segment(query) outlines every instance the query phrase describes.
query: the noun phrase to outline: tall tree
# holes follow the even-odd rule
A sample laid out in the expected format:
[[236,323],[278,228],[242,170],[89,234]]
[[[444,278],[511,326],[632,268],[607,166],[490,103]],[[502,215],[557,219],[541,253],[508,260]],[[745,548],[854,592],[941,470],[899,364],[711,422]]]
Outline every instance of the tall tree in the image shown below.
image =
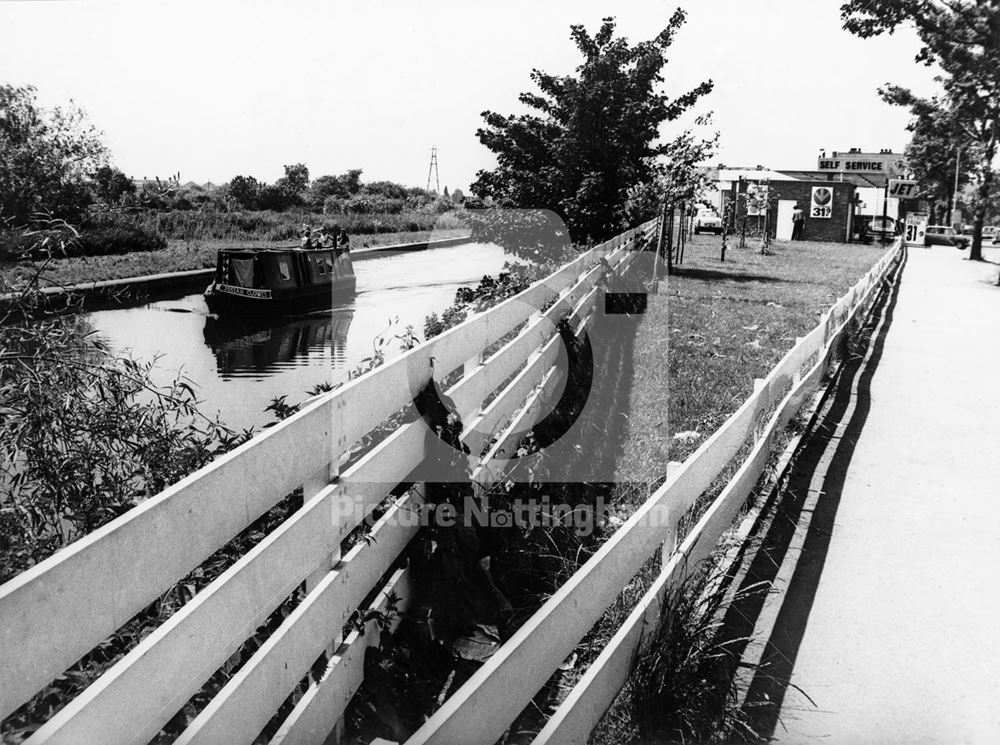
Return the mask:
[[292,200],[296,199],[309,187],[309,171],[307,166],[301,163],[284,166],[285,175],[277,180],[275,186],[286,196]]
[[913,134],[905,152],[907,167],[921,184],[923,196],[933,202],[944,203],[940,213],[948,216],[942,220],[950,225],[952,221],[952,207],[955,201],[956,175],[959,191],[970,182],[970,170],[961,168],[961,163],[979,161],[979,143],[969,138],[956,112],[950,108],[948,101],[937,97],[927,99],[916,97],[908,89],[890,85],[879,90],[880,95],[888,103],[909,108],[914,116],[906,128]]
[[98,168],[106,162],[107,152],[100,138],[100,133],[90,124],[82,110],[74,107],[47,109],[38,104],[36,90],[32,87],[17,87],[0,84],[0,220],[14,225],[25,225],[38,214],[73,221],[79,219],[91,198],[91,180]]
[[[998,120],[1000,116],[1000,0],[851,0],[840,7],[845,29],[863,38],[889,33],[902,26],[913,26],[923,43],[916,61],[940,66],[943,74],[939,77],[947,104],[963,134],[976,145],[977,158],[969,164],[970,172],[977,184],[980,196],[975,213],[973,239],[969,259],[982,260],[982,235],[987,201],[992,188],[993,174],[992,164],[997,151]],[[914,99],[912,92],[899,89]]]
[[339,176],[331,175],[325,175],[315,178],[309,186],[305,201],[312,206],[319,207],[323,205],[329,197],[345,199],[358,192],[361,188],[360,177],[363,169],[350,169]]
[[225,186],[225,198],[235,207],[250,210],[257,208],[261,188],[261,184],[252,176],[237,175]]
[[95,190],[99,198],[109,205],[117,204],[125,195],[135,194],[136,188],[135,183],[121,171],[109,165],[104,165],[97,169],[94,175]]
[[[985,201],[986,217],[986,223],[995,224],[1000,218],[1000,174],[995,171],[993,176],[991,192]],[[958,202],[964,210],[974,213],[982,199],[978,186],[971,183],[959,191]]]
[[661,89],[665,54],[686,17],[681,9],[675,11],[666,27],[654,39],[631,46],[626,39],[615,37],[615,19],[605,18],[599,31],[593,37],[580,25],[571,26],[571,38],[585,59],[572,76],[553,76],[535,69],[530,76],[541,92],[520,94],[519,100],[537,113],[504,116],[490,111],[482,113],[486,126],[476,132],[481,142],[497,156],[497,168],[479,172],[471,190],[481,199],[492,198],[498,206],[551,209],[565,221],[575,241],[601,240],[620,230],[627,218],[626,204],[630,190],[653,181],[657,177],[656,158],[666,154],[668,146],[658,142],[660,125],[681,115],[712,89],[712,81],[706,81],[672,101]]

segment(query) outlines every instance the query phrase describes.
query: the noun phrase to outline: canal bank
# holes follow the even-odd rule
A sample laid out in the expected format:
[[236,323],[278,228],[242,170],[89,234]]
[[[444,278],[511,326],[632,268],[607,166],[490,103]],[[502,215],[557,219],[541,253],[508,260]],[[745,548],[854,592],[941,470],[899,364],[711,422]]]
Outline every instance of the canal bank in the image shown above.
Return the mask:
[[[134,305],[160,298],[174,297],[186,290],[205,287],[215,273],[215,268],[207,268],[97,281],[41,288],[39,302],[40,310],[59,311],[71,307],[82,307],[88,310],[94,310]],[[359,260],[456,246],[470,243],[469,235],[437,240],[366,247],[351,250],[352,259]],[[15,309],[16,293],[0,294],[0,313]]]

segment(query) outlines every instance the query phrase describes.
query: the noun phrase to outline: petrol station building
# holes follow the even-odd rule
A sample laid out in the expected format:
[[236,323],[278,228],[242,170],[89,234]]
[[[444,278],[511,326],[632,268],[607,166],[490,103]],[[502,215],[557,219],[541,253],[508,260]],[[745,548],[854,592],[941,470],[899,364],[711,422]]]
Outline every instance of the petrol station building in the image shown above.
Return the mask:
[[[875,217],[885,216],[900,221],[905,213],[918,208],[915,201],[887,196],[887,181],[905,177],[905,164],[902,155],[884,149],[878,152],[865,152],[854,148],[844,152],[820,153],[815,170],[768,169],[760,165],[752,168],[720,166],[708,174],[718,188],[706,200],[721,212],[725,204],[734,205],[737,224],[742,224],[743,218],[762,227],[766,225],[771,236],[779,240],[788,240],[791,236],[791,215],[796,205],[803,210],[805,217],[803,240],[847,242],[858,239],[860,231]],[[756,196],[764,185],[767,189],[766,215],[762,214],[763,203]]]

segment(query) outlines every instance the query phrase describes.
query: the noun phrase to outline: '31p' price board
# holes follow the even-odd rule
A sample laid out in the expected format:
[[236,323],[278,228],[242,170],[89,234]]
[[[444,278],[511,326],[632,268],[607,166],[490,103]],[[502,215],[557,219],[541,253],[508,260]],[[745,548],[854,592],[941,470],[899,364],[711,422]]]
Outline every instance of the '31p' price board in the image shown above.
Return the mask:
[[812,190],[810,214],[810,218],[832,218],[833,191],[830,187],[814,186]]
[[906,213],[905,220],[904,241],[908,247],[925,247],[925,242],[926,230],[930,214],[921,212]]

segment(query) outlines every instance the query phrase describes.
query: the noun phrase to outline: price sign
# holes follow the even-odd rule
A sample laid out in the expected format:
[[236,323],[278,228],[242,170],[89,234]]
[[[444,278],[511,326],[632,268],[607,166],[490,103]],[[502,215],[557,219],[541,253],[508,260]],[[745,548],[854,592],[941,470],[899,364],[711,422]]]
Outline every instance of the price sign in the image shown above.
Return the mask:
[[832,218],[833,190],[828,187],[812,187],[812,193],[810,213],[810,217],[815,218]]
[[925,242],[926,229],[929,217],[928,213],[908,213],[905,218],[904,239],[907,246],[916,247],[923,247]]
[[915,198],[920,189],[917,181],[904,179],[889,179],[888,184],[888,196],[893,198],[902,199],[910,199]]

